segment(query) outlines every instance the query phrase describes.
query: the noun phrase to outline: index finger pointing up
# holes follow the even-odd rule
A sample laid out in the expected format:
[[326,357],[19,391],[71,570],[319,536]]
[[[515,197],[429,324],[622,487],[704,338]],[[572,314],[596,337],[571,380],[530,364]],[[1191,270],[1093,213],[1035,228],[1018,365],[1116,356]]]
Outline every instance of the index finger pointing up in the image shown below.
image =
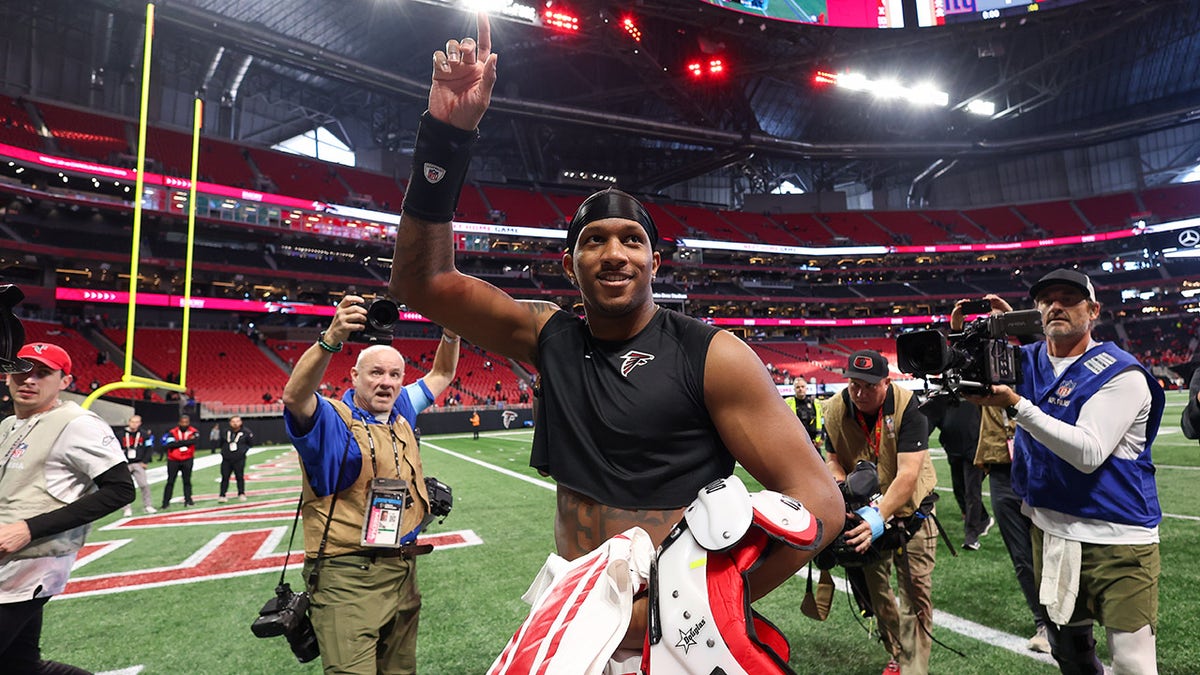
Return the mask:
[[490,26],[490,21],[487,12],[480,10],[477,14],[477,39],[478,53],[483,55],[480,60],[486,60],[486,55],[490,53],[491,49]]

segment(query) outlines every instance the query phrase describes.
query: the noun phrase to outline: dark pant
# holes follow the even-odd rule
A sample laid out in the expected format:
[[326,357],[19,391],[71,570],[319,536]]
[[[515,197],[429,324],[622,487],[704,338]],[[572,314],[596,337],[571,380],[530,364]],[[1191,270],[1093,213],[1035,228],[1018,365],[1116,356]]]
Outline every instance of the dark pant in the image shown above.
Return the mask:
[[64,664],[42,660],[40,654],[40,640],[44,606],[50,598],[40,598],[22,602],[0,604],[0,664],[3,664],[3,672],[13,675],[88,675],[86,671]]
[[970,457],[946,453],[951,470],[953,492],[957,503],[963,516],[965,543],[975,543],[987,528],[990,517],[982,501],[982,492],[983,470],[975,465]]
[[1049,625],[1045,608],[1040,604],[1038,588],[1034,576],[1032,545],[1030,536],[1031,522],[1021,511],[1021,499],[1012,491],[1009,464],[992,464],[989,469],[992,510],[1011,560],[1018,583],[1037,626]]
[[181,460],[167,460],[167,479],[164,489],[162,508],[168,508],[173,492],[176,476],[182,473],[182,482],[185,504],[193,505],[191,479],[193,459]]
[[227,453],[222,453],[220,492],[221,497],[225,497],[229,484],[231,474],[235,476],[238,494],[240,496],[245,494],[245,487],[244,472],[246,457],[244,453],[240,453],[236,456],[232,456]]

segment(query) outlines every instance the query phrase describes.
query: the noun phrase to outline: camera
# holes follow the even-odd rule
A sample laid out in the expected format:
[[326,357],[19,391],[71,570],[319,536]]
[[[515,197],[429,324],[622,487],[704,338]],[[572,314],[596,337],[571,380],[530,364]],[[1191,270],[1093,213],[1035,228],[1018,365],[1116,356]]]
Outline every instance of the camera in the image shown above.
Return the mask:
[[22,324],[11,310],[24,299],[24,295],[17,286],[10,284],[0,285],[0,373],[8,374],[23,373],[31,371],[33,364],[16,356],[25,342],[25,332]]
[[839,486],[846,505],[848,515],[843,530],[830,545],[821,551],[815,561],[819,569],[830,569],[838,565],[846,567],[859,567],[879,559],[879,552],[874,544],[866,553],[859,553],[846,542],[844,535],[863,521],[854,512],[865,506],[869,506],[879,495],[880,484],[876,465],[871,461],[860,460]]
[[275,637],[281,635],[285,636],[293,653],[300,663],[306,663],[320,656],[320,650],[311,621],[308,616],[309,596],[307,592],[296,593],[292,591],[289,584],[281,583],[275,588],[275,596],[265,603],[251,627],[253,634],[261,638]]
[[937,330],[916,331],[901,335],[896,339],[898,368],[903,372],[912,374],[941,388],[929,397],[951,394],[957,402],[959,393],[987,395],[992,384],[1013,385],[1020,383],[1020,348],[1010,343],[1008,337],[1038,335],[1042,333],[1041,314],[1036,310],[1021,310],[978,318],[966,324],[961,332],[945,337]]
[[449,486],[433,477],[425,477],[425,483],[430,502],[430,515],[444,519],[451,512],[453,504],[452,490]]
[[370,344],[389,344],[393,341],[395,325],[399,319],[400,313],[399,305],[393,300],[386,298],[377,298],[371,302],[359,304],[367,309],[366,327],[362,330],[351,333],[347,339],[352,342]]

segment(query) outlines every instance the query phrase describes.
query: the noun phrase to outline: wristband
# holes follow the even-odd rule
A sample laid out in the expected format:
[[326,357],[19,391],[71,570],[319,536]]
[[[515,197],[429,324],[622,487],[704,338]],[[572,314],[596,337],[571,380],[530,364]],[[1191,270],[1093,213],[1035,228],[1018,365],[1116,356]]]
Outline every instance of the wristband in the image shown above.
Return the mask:
[[872,541],[877,540],[884,532],[885,524],[877,508],[866,506],[855,511],[871,528]]
[[471,149],[479,137],[478,130],[466,131],[435,119],[427,110],[422,116],[415,141],[411,176],[404,200],[402,211],[425,221],[439,223],[452,221],[471,158]]
[[330,353],[336,353],[342,351],[345,343],[339,343],[335,346],[327,343],[324,340],[325,331],[322,331],[319,335],[317,343],[322,349]]

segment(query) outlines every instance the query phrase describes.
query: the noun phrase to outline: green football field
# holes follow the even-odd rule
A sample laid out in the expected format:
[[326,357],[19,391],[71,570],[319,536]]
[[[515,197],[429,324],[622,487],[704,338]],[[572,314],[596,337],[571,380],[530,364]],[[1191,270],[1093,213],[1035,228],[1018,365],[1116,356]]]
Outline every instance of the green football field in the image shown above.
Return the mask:
[[[112,515],[96,525],[66,593],[47,605],[43,638],[43,656],[100,672],[166,674],[319,673],[319,662],[297,665],[283,638],[256,639],[248,628],[275,585],[298,492],[299,475],[294,453],[283,447],[262,448],[250,459],[249,503],[216,504],[216,466],[196,471],[197,506],[186,510],[177,505],[161,517],[122,519]],[[473,441],[469,435],[429,436],[422,441],[426,472],[453,486],[455,503],[451,517],[430,532],[442,547],[419,560],[419,577],[424,599],[419,641],[419,672],[435,674],[482,674],[524,617],[527,607],[518,599],[552,548],[553,485],[527,467],[530,430],[494,433]],[[1032,627],[998,531],[993,530],[979,551],[952,556],[940,545],[934,583],[935,639],[931,668],[934,673],[1057,673],[1047,657],[1023,649]],[[1190,638],[1200,630],[1200,562],[1192,552],[1200,549],[1200,505],[1188,496],[1200,478],[1200,444],[1184,439],[1177,426],[1183,397],[1173,393],[1155,453],[1163,508],[1159,649],[1160,673],[1182,674],[1200,671],[1200,647]],[[786,633],[792,645],[792,667],[799,673],[876,675],[888,659],[860,625],[845,594],[837,594],[829,620],[818,624],[798,611],[805,585],[799,576],[755,606]],[[962,530],[943,456],[934,451],[944,498],[938,511],[953,541],[961,545]],[[294,587],[302,587],[297,566],[287,573]],[[203,454],[201,464],[217,459]],[[162,483],[153,486],[157,500]]]

